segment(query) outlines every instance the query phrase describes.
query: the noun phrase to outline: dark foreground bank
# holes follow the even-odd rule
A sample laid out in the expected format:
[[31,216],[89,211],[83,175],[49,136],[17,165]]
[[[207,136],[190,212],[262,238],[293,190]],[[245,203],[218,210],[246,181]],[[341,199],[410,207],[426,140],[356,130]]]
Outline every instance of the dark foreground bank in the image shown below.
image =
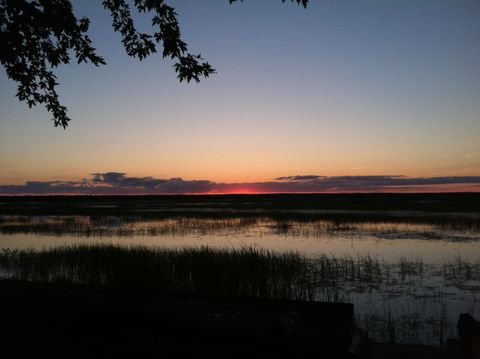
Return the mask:
[[50,284],[3,280],[0,284],[0,315],[5,334],[2,338],[2,352],[14,352],[17,357],[26,354],[42,354],[66,357],[78,356],[91,357],[114,357],[127,354],[133,357],[169,357],[190,354],[198,355],[203,354],[226,357],[264,354],[268,357],[288,354],[296,357],[303,356],[350,358],[348,351],[353,333],[353,304],[326,303],[219,296],[213,296],[153,290],[134,290],[122,287],[63,284]]
[[456,342],[453,351],[448,348],[428,347],[414,345],[376,344],[358,336],[354,331],[353,314],[353,305],[342,303],[329,303],[206,295],[178,292],[170,292],[110,286],[99,286],[59,283],[53,284],[6,280],[0,280],[0,313],[2,328],[1,357],[16,358],[30,357],[93,358],[133,357],[131,358],[212,357],[243,357],[344,358],[387,359],[470,358],[462,348],[462,343]]

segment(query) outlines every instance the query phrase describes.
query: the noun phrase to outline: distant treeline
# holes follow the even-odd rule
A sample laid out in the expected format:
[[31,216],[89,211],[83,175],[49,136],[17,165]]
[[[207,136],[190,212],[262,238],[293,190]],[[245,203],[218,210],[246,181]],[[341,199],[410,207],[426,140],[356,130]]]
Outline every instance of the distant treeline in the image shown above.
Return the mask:
[[177,213],[199,215],[206,213],[221,216],[244,214],[263,214],[267,213],[281,216],[284,212],[295,213],[299,216],[310,216],[322,211],[404,211],[438,213],[454,212],[459,213],[471,212],[480,214],[480,193],[426,193],[404,194],[387,194],[372,193],[368,194],[269,194],[247,195],[179,195],[155,196],[0,196],[0,214],[50,215],[71,214],[97,214],[110,215],[121,214],[156,215]]

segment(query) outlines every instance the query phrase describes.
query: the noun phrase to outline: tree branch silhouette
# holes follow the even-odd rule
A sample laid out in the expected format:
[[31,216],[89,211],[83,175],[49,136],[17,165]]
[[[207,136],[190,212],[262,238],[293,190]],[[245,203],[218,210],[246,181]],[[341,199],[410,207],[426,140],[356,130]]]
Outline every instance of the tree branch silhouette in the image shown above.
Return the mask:
[[[106,64],[105,60],[97,54],[87,33],[89,28],[89,19],[85,17],[79,19],[74,15],[71,0],[0,0],[0,43],[1,47],[0,62],[4,67],[9,78],[18,83],[16,97],[31,107],[41,104],[51,113],[54,126],[67,127],[70,120],[67,114],[67,108],[61,104],[56,89],[58,82],[53,70],[61,64],[70,64],[72,53],[77,62],[91,63],[97,66]],[[134,0],[133,4],[138,12],[152,15],[151,24],[155,30],[152,34],[142,33],[136,30],[129,5],[125,0],[103,0],[102,5],[111,14],[113,29],[121,34],[123,46],[129,56],[142,60],[157,52],[157,45],[161,44],[163,58],[169,58],[175,61],[173,67],[180,82],[200,81],[202,77],[207,78],[216,70],[198,54],[188,53],[188,46],[182,39],[176,12],[173,7],[166,4],[164,0]],[[290,0],[305,8],[309,0]],[[230,5],[239,0],[229,0]]]

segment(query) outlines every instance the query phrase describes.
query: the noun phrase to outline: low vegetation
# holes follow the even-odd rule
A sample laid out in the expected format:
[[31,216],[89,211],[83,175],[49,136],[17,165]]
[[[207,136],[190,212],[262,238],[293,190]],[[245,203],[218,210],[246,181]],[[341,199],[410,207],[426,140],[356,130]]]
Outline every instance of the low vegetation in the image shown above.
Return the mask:
[[[364,255],[336,257],[332,255],[309,256],[295,252],[275,252],[255,247],[246,247],[238,249],[215,249],[207,247],[189,248],[157,248],[138,246],[96,245],[74,245],[41,250],[17,250],[3,249],[0,253],[0,268],[4,276],[28,281],[84,283],[98,285],[119,285],[153,287],[169,290],[177,290],[234,295],[312,300],[317,298],[322,289],[340,290],[344,285],[367,284],[376,285],[422,277],[428,266],[418,257],[400,257],[397,262],[388,263],[374,256]],[[446,259],[440,267],[445,279],[454,279],[455,284],[480,275],[480,263],[469,262],[457,257]]]
[[122,247],[110,245],[80,246],[64,247],[41,251],[24,250],[20,251],[5,250],[0,255],[0,267],[14,278],[23,280],[49,282],[66,282],[146,287],[155,287],[167,290],[177,290],[219,294],[280,298],[310,299],[313,295],[311,284],[307,280],[312,264],[301,255],[296,253],[274,254],[265,250],[254,248],[223,250],[213,249],[206,247],[195,249],[155,249],[143,247]]
[[104,236],[157,236],[212,235],[231,234],[254,230],[256,234],[265,234],[284,235],[296,237],[321,237],[327,234],[366,234],[388,239],[405,238],[413,234],[426,240],[478,240],[480,233],[480,218],[455,215],[446,216],[432,215],[427,216],[410,214],[394,215],[386,213],[360,213],[304,214],[286,213],[274,215],[257,214],[253,215],[220,216],[204,215],[174,215],[153,217],[137,216],[24,216],[0,215],[0,234],[38,234],[56,236],[69,235],[95,237]]

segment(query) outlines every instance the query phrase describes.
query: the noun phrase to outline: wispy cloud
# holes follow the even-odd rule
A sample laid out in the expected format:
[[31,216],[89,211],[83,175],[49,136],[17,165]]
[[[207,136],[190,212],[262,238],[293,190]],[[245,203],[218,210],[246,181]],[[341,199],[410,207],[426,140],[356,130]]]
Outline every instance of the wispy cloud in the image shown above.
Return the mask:
[[322,176],[314,175],[295,175],[297,176],[292,176],[278,177],[274,180],[281,181],[305,181],[318,180],[326,177]]
[[132,177],[120,172],[105,172],[101,173],[93,173],[90,178],[79,181],[28,181],[22,185],[0,185],[0,194],[6,195],[31,194],[190,194],[213,193],[304,193],[327,192],[370,192],[461,191],[480,191],[480,176],[434,177],[412,177],[384,175],[366,176],[336,176],[304,175],[284,176],[278,177],[271,181],[239,183],[222,183],[205,180],[185,180],[181,178],[162,179],[151,177]]

